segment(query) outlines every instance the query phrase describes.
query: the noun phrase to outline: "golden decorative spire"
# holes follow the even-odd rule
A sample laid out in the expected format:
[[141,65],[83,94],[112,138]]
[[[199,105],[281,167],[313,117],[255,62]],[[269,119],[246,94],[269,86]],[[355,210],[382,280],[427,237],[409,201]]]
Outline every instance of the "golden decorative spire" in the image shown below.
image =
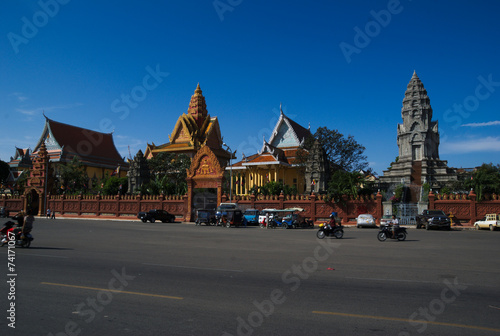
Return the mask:
[[202,91],[200,87],[199,82],[191,98],[189,105],[188,111],[188,115],[191,115],[195,120],[198,127],[201,127],[207,117],[208,113],[206,105],[205,98],[202,94]]

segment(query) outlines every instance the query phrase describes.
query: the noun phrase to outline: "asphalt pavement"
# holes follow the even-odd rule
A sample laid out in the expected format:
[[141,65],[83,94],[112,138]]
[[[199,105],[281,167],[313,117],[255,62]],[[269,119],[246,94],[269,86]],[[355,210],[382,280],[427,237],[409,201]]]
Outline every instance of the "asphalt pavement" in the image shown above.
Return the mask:
[[378,229],[346,228],[343,239],[316,239],[316,229],[296,229],[226,228],[210,226],[196,226],[192,223],[150,223],[119,221],[36,218],[33,233],[35,239],[30,248],[0,248],[0,268],[5,280],[0,287],[0,300],[5,317],[0,320],[0,335],[357,335],[500,335],[500,232],[480,231],[432,231],[410,229],[406,242],[391,240],[379,242],[376,237]]

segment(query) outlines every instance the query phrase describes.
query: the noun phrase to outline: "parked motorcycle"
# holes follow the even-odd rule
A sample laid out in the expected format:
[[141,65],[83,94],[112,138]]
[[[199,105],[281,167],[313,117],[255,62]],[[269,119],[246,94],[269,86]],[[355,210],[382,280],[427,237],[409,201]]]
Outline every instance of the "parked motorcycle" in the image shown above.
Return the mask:
[[338,239],[342,238],[344,233],[342,225],[331,226],[327,224],[321,224],[319,225],[319,229],[317,232],[317,238],[322,239],[326,237],[332,237],[332,236]]
[[34,239],[32,235],[28,232],[23,234],[20,229],[14,229],[15,223],[8,221],[5,225],[0,231],[0,237],[1,247],[10,242],[9,241],[10,237],[15,236],[15,245],[28,248],[31,244]]
[[385,225],[381,225],[379,233],[377,235],[378,240],[380,241],[384,241],[388,238],[392,239],[396,239],[400,241],[404,241],[406,239],[407,233],[406,228],[402,227],[397,227],[396,231],[394,236],[392,230],[391,225],[387,224]]

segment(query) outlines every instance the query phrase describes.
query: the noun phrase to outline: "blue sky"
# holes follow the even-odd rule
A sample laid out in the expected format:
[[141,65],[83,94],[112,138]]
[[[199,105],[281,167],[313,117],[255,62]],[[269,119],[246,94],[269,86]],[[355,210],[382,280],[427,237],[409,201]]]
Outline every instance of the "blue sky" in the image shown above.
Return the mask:
[[499,164],[500,144],[500,42],[500,1],[430,1],[426,0],[354,1],[281,1],[239,0],[157,1],[5,0],[0,3],[0,159],[8,161],[16,146],[21,148],[34,147],[42,132],[44,123],[43,110],[48,117],[57,121],[104,132],[114,131],[115,144],[124,157],[145,149],[147,143],[166,143],[179,115],[186,112],[190,98],[199,82],[207,102],[208,113],[218,117],[224,140],[241,158],[241,154],[250,155],[260,150],[264,136],[267,140],[278,118],[280,102],[285,113],[297,122],[313,131],[322,126],[353,136],[362,145],[372,168],[381,175],[398,154],[396,139],[398,123],[402,123],[401,106],[407,85],[415,69],[427,90],[441,136],[440,157],[454,167],[475,167],[485,162]]

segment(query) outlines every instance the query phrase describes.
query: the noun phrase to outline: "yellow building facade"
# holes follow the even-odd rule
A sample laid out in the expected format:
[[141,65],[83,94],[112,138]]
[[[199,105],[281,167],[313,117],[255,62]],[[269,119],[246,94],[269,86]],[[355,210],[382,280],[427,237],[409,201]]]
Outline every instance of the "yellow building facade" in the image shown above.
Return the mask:
[[250,156],[243,156],[242,160],[226,168],[233,176],[232,187],[236,195],[243,195],[250,194],[250,190],[255,187],[261,187],[270,182],[281,182],[285,185],[296,187],[298,193],[304,193],[306,189],[305,172],[305,167],[298,163],[297,153],[308,137],[312,137],[310,130],[303,127],[286,116],[280,108],[280,116],[268,142],[264,138],[261,150],[257,153]]

